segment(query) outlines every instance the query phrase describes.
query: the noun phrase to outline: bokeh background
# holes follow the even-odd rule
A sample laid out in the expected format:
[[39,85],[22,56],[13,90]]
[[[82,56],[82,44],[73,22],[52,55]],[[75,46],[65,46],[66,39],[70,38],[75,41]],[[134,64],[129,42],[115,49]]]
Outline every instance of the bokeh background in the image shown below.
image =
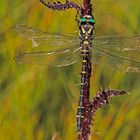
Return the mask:
[[[59,12],[48,9],[37,0],[1,0],[0,3],[0,140],[49,140],[53,139],[60,140],[76,140],[76,111],[79,95],[79,86],[77,86],[80,70],[80,64],[76,64],[72,66],[61,68],[55,68],[47,66],[46,67],[23,64],[17,64],[13,59],[20,50],[25,46],[32,47],[30,42],[17,36],[12,29],[14,25],[19,24],[37,28],[38,29],[54,33],[72,33],[78,30],[75,20],[74,20],[76,12],[74,9],[63,12]],[[121,72],[117,70],[113,72],[103,67],[94,67],[94,70],[92,74],[91,83],[91,99],[95,95],[97,91],[102,89],[102,86],[114,89],[123,89],[129,91],[129,95],[112,98],[110,105],[108,105],[102,109],[98,110],[96,114],[93,131],[91,138],[93,140],[140,140],[140,74],[137,73],[133,74]],[[131,35],[140,33],[140,0],[131,1],[133,0],[94,0],[94,15],[96,19],[96,35],[108,35],[112,34],[117,35]],[[83,0],[73,0],[80,4],[81,4]]]

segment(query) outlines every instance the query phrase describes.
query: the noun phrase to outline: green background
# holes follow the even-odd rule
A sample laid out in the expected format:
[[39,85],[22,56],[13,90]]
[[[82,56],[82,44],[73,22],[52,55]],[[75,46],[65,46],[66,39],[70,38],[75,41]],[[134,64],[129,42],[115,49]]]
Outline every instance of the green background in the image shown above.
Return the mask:
[[[59,68],[36,66],[24,64],[25,65],[17,64],[13,59],[20,50],[26,45],[26,47],[31,47],[31,43],[17,36],[12,29],[15,24],[20,24],[36,28],[42,30],[46,30],[53,33],[72,33],[78,30],[77,25],[74,19],[76,14],[74,9],[63,12],[52,11],[40,3],[39,0],[1,0],[0,3],[0,140],[50,140],[56,137],[57,140],[76,140],[76,112],[79,95],[79,86],[76,86],[79,81],[79,76],[81,68],[79,63],[68,67]],[[129,91],[131,94],[119,97],[116,97],[111,100],[111,103],[102,109],[98,110],[95,117],[93,131],[91,139],[96,140],[140,140],[140,80],[140,74],[137,73],[133,74],[124,73],[117,70],[113,72],[103,67],[95,67],[94,68],[91,80],[91,98],[104,86],[108,89],[123,89]],[[139,8],[140,2],[139,0],[131,1],[133,0],[94,0],[94,14],[96,21],[96,35],[108,35],[112,34],[117,35],[131,35],[140,33],[140,29],[139,25],[140,21],[140,12]],[[81,4],[81,0],[76,0],[77,3]]]

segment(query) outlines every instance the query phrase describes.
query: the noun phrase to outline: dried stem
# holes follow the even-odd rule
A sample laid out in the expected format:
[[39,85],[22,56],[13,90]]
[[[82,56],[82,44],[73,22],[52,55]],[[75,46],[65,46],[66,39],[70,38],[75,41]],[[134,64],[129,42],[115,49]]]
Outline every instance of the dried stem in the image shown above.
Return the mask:
[[49,3],[51,2],[46,2],[46,0],[40,0],[40,2],[49,8],[55,10],[65,10],[70,8],[74,8],[78,10],[82,9],[80,8],[82,7],[78,5],[74,2],[71,2],[67,0],[66,1],[65,3],[62,3],[58,1],[57,2]]
[[109,104],[109,102],[112,97],[119,96],[129,93],[123,90],[107,90],[103,91],[105,90],[102,91],[97,93],[95,97],[93,98],[93,102],[91,102],[90,107],[90,114],[91,112],[90,117],[90,121],[89,119],[90,125],[94,125],[92,124],[93,118],[94,117],[97,110],[97,109],[102,108],[107,104]]
[[90,2],[90,0],[83,0],[83,14],[86,15],[92,15],[92,6]]
[[90,4],[90,0],[83,0],[83,4],[84,8],[87,8]]
[[113,97],[123,95],[127,93],[126,91],[116,90],[108,90],[104,91],[104,90],[102,91],[97,93],[95,97],[93,98],[93,102],[90,102],[90,105],[88,111],[89,112],[88,116],[88,120],[85,119],[83,122],[83,124],[82,128],[83,128],[78,134],[78,140],[88,140],[89,135],[91,134],[91,130],[90,129],[93,124],[92,123],[94,115],[95,117],[96,110],[103,107],[107,104],[109,104],[110,98]]

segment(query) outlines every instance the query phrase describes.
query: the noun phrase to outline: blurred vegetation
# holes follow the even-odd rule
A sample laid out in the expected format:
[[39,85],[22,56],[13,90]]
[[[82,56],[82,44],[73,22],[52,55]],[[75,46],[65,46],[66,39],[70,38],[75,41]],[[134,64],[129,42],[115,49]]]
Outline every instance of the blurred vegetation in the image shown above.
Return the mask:
[[[1,0],[0,3],[0,140],[51,140],[54,136],[58,140],[72,140],[76,139],[76,110],[79,97],[79,87],[74,85],[80,72],[80,64],[76,64],[72,66],[61,68],[46,67],[27,65],[28,64],[22,65],[18,64],[13,61],[14,56],[26,45],[31,46],[26,40],[16,36],[12,29],[13,25],[20,24],[37,28],[42,30],[46,30],[53,33],[72,33],[78,30],[77,26],[74,19],[76,12],[75,10],[69,10],[65,12],[55,12],[49,9],[48,9],[37,0]],[[101,89],[103,84],[106,88],[119,89],[123,89],[129,91],[131,94],[124,96],[115,98],[111,101],[111,105],[107,106],[101,110],[98,111],[95,118],[93,133],[90,139],[97,140],[140,140],[140,124],[139,126],[140,118],[140,74],[128,74],[118,71],[113,72],[102,67],[95,67],[94,68],[91,81],[91,97],[93,97],[97,91]],[[139,9],[140,1],[112,0],[94,0],[94,13],[96,20],[96,35],[110,35],[108,34],[124,35],[128,34],[131,35],[140,33],[140,29],[139,25],[140,21],[140,11]],[[75,1],[81,4],[80,0]]]

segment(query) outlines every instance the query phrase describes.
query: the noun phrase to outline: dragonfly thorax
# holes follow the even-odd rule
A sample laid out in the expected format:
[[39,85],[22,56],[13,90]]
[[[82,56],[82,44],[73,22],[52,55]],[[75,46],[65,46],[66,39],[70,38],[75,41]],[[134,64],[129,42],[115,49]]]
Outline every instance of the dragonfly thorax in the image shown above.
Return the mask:
[[81,17],[79,21],[80,36],[82,39],[85,38],[87,40],[92,38],[94,27],[95,21],[93,17],[89,15],[84,15],[86,16]]

